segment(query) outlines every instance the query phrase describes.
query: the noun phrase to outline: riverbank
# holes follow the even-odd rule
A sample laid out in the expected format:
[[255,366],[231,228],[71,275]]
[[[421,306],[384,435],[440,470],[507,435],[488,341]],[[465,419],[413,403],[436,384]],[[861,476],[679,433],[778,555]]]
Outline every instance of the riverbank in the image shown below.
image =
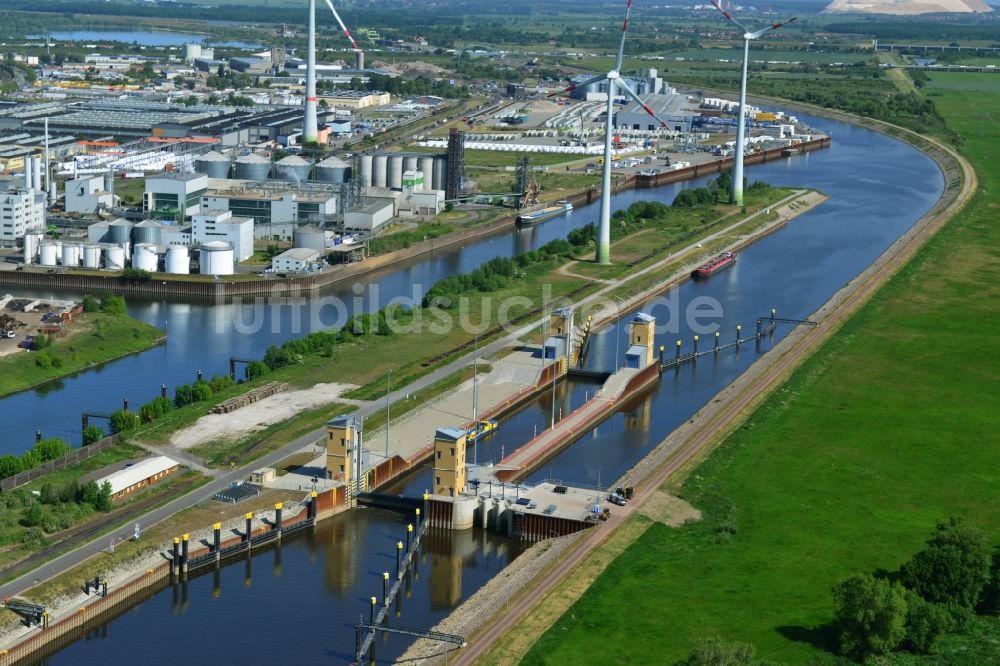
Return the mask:
[[[669,478],[673,487],[730,434],[820,346],[828,341],[844,322],[862,307],[879,287],[912,258],[920,247],[969,201],[976,186],[976,176],[970,164],[948,146],[891,126],[892,131],[911,137],[918,147],[931,143],[934,149],[927,151],[945,175],[947,183],[941,198],[908,232],[882,254],[874,264],[840,290],[810,317],[820,326],[795,331],[759,360],[735,382],[715,396],[688,422],[673,433],[618,482],[640,487],[639,502],[634,501],[625,509],[632,513],[654,491]],[[532,648],[552,656],[557,648],[562,660],[578,654],[581,642],[570,648],[566,627],[594,619],[589,614],[574,621],[565,620],[558,636],[551,632],[545,644],[536,642],[557,617],[561,616],[603,570],[590,573],[586,585],[581,586],[579,578],[561,580],[573,567],[565,567],[555,574],[537,582],[530,593],[513,610],[483,632],[472,649],[460,656],[459,663],[469,663],[481,655],[483,663],[518,661]],[[571,556],[577,564],[602,543],[620,540],[622,549],[639,537],[620,532],[610,535],[606,531],[601,537],[587,540]],[[510,637],[501,645],[490,645],[509,629]],[[594,609],[604,613],[615,611],[598,603]],[[605,644],[610,648],[621,645],[617,632],[615,642]],[[595,650],[593,641],[582,641]]]
[[145,351],[166,342],[166,336],[159,329],[123,314],[93,312],[76,315],[72,325],[63,328],[63,334],[49,338],[51,342],[41,351],[15,353],[0,357],[0,397],[27,390],[124,357]]

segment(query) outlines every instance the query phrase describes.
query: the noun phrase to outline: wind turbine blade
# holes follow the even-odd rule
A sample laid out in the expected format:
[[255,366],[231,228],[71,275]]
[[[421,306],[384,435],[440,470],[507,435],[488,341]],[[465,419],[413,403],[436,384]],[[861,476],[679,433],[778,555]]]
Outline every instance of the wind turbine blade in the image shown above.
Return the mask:
[[721,6],[717,0],[711,0],[711,4],[730,22],[737,26],[745,33],[749,32],[745,26],[738,21],[726,10]]
[[797,17],[793,17],[783,22],[779,22],[765,28],[749,34],[749,39],[754,39],[758,38],[772,30],[776,30],[783,26],[793,22],[797,20]]
[[668,126],[629,86],[619,79],[617,82],[618,87],[621,89],[638,104],[642,107],[645,112],[658,121],[662,128],[668,128]]
[[615,71],[620,71],[622,65],[625,42],[628,28],[630,12],[633,4],[632,0],[628,0],[627,3],[621,38],[615,66]]
[[560,91],[549,93],[546,97],[551,97],[563,94],[569,93],[579,88],[588,86],[594,83],[603,81],[607,79],[607,75],[599,75],[578,83],[575,83]]
[[326,3],[332,12],[336,20],[355,50],[360,50],[360,49],[350,32],[342,20],[331,1],[332,0],[326,0]]

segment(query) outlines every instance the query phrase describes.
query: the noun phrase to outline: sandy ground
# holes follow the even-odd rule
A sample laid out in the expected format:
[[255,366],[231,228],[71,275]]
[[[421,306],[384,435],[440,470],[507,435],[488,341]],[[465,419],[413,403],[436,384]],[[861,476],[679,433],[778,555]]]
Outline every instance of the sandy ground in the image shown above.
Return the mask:
[[182,449],[186,449],[213,441],[238,439],[278,422],[292,418],[302,411],[337,401],[343,393],[356,387],[351,384],[341,384],[325,383],[306,389],[279,393],[227,414],[210,414],[200,418],[195,424],[177,432],[171,438],[171,446]]
[[690,522],[700,521],[702,515],[699,510],[680,498],[669,494],[658,489],[639,507],[638,512],[651,519],[672,527],[679,527]]

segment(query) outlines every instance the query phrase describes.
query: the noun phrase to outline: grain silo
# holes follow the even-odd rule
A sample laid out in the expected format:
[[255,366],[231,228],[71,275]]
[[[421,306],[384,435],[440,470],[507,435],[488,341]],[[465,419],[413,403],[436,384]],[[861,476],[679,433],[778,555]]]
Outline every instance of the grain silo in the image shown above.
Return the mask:
[[323,230],[313,226],[304,226],[294,230],[293,237],[293,247],[298,248],[307,248],[316,250],[320,252],[324,252],[326,248],[326,234]]
[[169,245],[166,250],[164,263],[165,267],[165,272],[175,274],[190,274],[190,256],[188,247],[183,245]]
[[27,232],[24,237],[23,254],[23,260],[25,264],[30,264],[34,262],[39,253],[40,246],[44,237],[41,232]]
[[386,187],[387,181],[388,159],[388,155],[384,154],[378,154],[373,156],[373,162],[372,179],[368,184],[373,187]]
[[432,189],[439,190],[445,190],[447,181],[447,155],[435,155],[432,181]]
[[275,163],[275,179],[290,181],[298,183],[308,181],[312,165],[308,160],[296,155],[290,155],[283,158]]
[[427,156],[419,158],[419,170],[423,172],[424,180],[424,189],[427,190],[435,189],[433,186],[433,178],[434,160],[432,156]]
[[134,224],[120,217],[109,224],[108,242],[120,245],[128,243],[131,239],[131,231]]
[[135,244],[141,243],[157,245],[161,243],[161,236],[163,224],[154,220],[144,220],[134,225],[132,232],[132,238]]
[[251,153],[237,158],[235,162],[235,175],[237,179],[245,180],[262,181],[267,179],[270,173],[271,168],[271,164],[270,160],[260,155]]
[[229,275],[234,273],[234,253],[232,248],[228,243],[220,241],[210,241],[201,245],[200,252],[200,273],[207,275]]
[[91,244],[83,246],[83,267],[88,268],[95,269],[100,267],[101,249],[99,246]]
[[232,163],[230,157],[215,151],[210,151],[195,158],[194,163],[194,168],[195,172],[206,174],[210,178],[218,178],[222,179],[229,178],[232,167]]
[[415,171],[419,168],[418,163],[418,157],[413,155],[403,156],[403,171]]
[[156,246],[152,244],[142,243],[138,243],[133,246],[132,268],[149,272],[157,272],[158,268],[158,256]]
[[402,187],[403,161],[403,155],[389,155],[388,166],[387,187],[397,189]]
[[336,156],[332,156],[316,164],[316,180],[326,182],[338,184],[348,182],[351,177],[351,168],[349,164]]
[[373,167],[373,156],[365,154],[360,156],[358,160],[358,168],[360,176],[364,179],[365,183],[369,185],[372,183]]

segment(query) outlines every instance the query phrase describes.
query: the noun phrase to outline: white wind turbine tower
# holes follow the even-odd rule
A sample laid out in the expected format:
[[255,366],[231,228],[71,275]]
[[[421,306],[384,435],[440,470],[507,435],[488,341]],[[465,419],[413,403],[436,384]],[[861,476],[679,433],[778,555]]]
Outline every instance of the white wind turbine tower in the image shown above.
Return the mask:
[[562,91],[550,94],[549,97],[570,92],[576,89],[607,80],[608,94],[606,113],[604,155],[602,174],[601,199],[601,207],[596,258],[597,264],[610,264],[610,218],[611,196],[611,166],[614,106],[616,88],[620,88],[666,129],[667,126],[652,110],[620,77],[625,42],[629,21],[629,16],[633,2],[628,0],[625,15],[621,39],[614,68],[607,73],[570,86]]
[[[363,52],[362,51],[336,10],[331,0],[326,0],[326,3],[330,9],[343,32],[352,45],[356,57]],[[360,60],[355,60],[358,65]]]
[[[306,94],[303,129],[303,143],[316,143],[318,139],[316,76],[316,0],[309,0]],[[344,24],[330,0],[325,0],[344,33],[352,44],[356,54],[361,51],[351,34]]]
[[731,16],[729,12],[721,6],[717,0],[711,0],[712,4],[722,13],[725,18],[743,31],[743,54],[739,104],[737,132],[732,179],[731,203],[742,207],[744,201],[743,193],[744,150],[746,115],[746,97],[749,45],[750,41],[758,38],[771,31],[795,21],[798,17],[793,17],[783,22],[776,23],[755,32],[751,32],[741,23]]

